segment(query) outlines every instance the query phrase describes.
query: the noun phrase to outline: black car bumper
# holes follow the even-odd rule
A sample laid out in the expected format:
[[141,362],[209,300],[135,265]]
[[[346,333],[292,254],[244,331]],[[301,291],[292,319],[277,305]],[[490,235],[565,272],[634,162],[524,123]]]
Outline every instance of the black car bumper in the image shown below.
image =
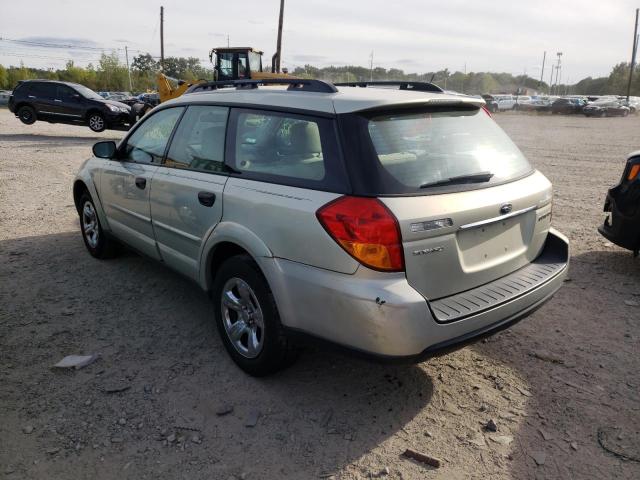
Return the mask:
[[135,116],[132,116],[130,112],[110,112],[105,115],[105,120],[109,128],[114,129],[127,129],[133,125],[136,121]]
[[616,187],[610,190],[605,201],[604,210],[607,215],[603,224],[597,229],[603,236],[618,246],[631,250],[637,253],[640,248],[640,209],[636,210],[635,214],[627,215],[621,212],[617,205],[616,198]]

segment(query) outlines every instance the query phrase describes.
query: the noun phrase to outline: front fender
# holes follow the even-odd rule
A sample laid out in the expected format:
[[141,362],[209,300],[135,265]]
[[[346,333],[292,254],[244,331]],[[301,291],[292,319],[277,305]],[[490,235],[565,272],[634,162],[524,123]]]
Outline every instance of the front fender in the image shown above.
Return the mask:
[[[98,188],[101,169],[96,167],[94,158],[90,158],[83,163],[74,180],[74,192],[78,182],[82,183],[87,189],[93,200],[100,223],[102,227],[105,231],[110,231],[109,223],[105,214]],[[74,194],[74,204],[77,202]],[[77,203],[75,207],[80,208]]]
[[232,243],[237,245],[245,250],[260,264],[262,258],[270,258],[274,256],[269,248],[256,234],[246,227],[234,222],[223,221],[216,226],[204,244],[200,258],[199,274],[199,282],[202,288],[206,291],[210,289],[212,280],[211,263],[211,259],[217,245],[226,242]]

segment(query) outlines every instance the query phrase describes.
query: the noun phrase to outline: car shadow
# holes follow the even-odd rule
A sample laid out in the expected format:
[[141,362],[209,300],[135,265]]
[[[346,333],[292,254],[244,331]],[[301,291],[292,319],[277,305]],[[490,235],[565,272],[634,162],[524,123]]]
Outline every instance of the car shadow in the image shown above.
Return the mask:
[[[0,299],[4,313],[0,318],[0,370],[5,371],[3,401],[8,425],[19,425],[27,420],[37,428],[37,449],[30,451],[27,435],[16,436],[5,454],[24,458],[23,469],[46,468],[51,478],[77,468],[72,477],[86,477],[100,464],[106,479],[122,474],[122,465],[130,465],[127,476],[138,479],[155,472],[166,478],[182,478],[186,471],[213,479],[245,474],[252,478],[311,478],[335,473],[380,446],[387,439],[397,434],[429,405],[435,386],[426,371],[418,366],[382,366],[320,350],[307,350],[295,365],[269,378],[249,378],[230,361],[214,327],[211,302],[197,285],[157,263],[128,252],[108,261],[96,260],[87,254],[78,232],[56,234],[0,241]],[[98,361],[78,371],[52,371],[51,366],[68,354],[100,354]],[[67,462],[55,462],[52,455],[42,460],[39,452],[56,447]],[[112,461],[101,463],[107,455]],[[32,467],[34,458],[41,464]]]
[[509,469],[513,478],[640,478],[640,464],[620,457],[603,447],[602,435],[614,438],[614,449],[632,456],[640,453],[640,417],[634,414],[640,407],[637,391],[640,380],[640,358],[637,354],[639,308],[640,260],[632,258],[632,253],[615,247],[604,251],[589,251],[572,257],[568,281],[545,306],[512,328],[470,347],[477,354],[509,367],[516,377],[525,381],[527,397],[507,381],[505,388],[516,398],[525,399],[527,406],[523,420],[514,431],[506,422],[498,424],[499,432],[515,437],[510,453]]

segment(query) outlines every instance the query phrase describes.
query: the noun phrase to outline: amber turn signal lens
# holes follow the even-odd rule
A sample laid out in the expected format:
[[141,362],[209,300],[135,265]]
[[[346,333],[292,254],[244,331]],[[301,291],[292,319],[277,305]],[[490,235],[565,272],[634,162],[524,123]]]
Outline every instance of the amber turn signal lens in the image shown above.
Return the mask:
[[404,271],[404,262],[400,229],[396,218],[380,200],[373,198],[343,196],[329,203],[318,210],[317,218],[332,238],[353,257],[361,263],[374,269],[385,271]]
[[635,180],[638,176],[640,172],[640,164],[637,164],[632,166],[628,176],[627,179],[630,181]]

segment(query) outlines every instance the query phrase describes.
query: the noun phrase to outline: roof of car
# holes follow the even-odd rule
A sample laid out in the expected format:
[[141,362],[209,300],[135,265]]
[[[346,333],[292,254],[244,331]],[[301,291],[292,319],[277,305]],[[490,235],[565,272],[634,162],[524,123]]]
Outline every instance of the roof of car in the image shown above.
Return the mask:
[[268,86],[264,87],[247,89],[223,88],[217,90],[189,93],[168,102],[173,105],[204,102],[258,106],[306,110],[334,114],[402,107],[433,105],[457,105],[466,104],[479,107],[485,104],[484,100],[464,95],[411,91],[377,87],[339,87],[337,92],[325,93],[289,90],[284,86]]

